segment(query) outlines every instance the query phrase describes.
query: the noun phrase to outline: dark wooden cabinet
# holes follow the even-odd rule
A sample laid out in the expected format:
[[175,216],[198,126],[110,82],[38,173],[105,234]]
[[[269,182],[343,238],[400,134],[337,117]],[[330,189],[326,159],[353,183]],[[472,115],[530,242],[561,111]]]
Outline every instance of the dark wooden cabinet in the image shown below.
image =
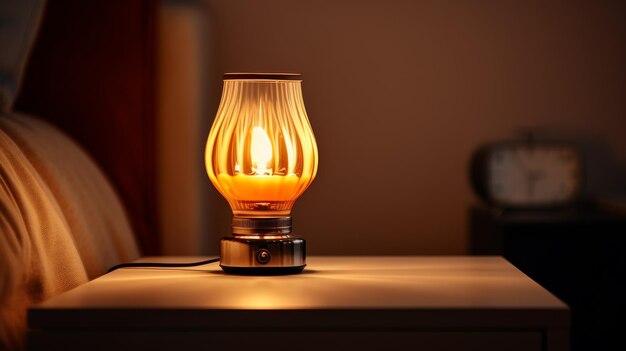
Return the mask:
[[502,255],[519,269],[569,305],[572,312],[572,350],[626,350],[626,340],[622,335],[626,322],[626,239],[626,215],[608,212],[589,205],[566,209],[537,211],[508,211],[496,208],[476,205],[470,209],[470,228],[471,252],[476,255],[497,254]]

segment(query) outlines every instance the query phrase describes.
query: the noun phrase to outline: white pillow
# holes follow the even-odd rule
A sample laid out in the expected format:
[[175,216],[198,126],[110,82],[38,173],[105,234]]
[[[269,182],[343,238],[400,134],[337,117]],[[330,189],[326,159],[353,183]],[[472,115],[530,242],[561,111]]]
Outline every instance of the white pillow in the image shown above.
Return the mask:
[[28,307],[103,274],[111,266],[137,258],[139,254],[132,231],[121,202],[104,174],[79,146],[63,133],[49,124],[35,118],[10,113],[43,8],[43,0],[0,0],[0,350],[23,348],[27,328],[26,313]]
[[102,274],[111,266],[136,259],[139,253],[132,231],[121,202],[104,174],[79,146],[63,133],[46,122],[28,116],[14,115],[10,117],[0,117],[0,307],[0,347],[22,342],[26,328],[25,316],[27,307],[81,284]]

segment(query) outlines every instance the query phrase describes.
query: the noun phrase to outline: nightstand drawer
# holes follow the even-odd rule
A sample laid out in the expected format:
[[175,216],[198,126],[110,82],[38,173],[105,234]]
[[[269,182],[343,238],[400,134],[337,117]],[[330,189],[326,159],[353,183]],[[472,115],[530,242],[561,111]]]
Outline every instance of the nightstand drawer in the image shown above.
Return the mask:
[[408,346],[412,349],[429,350],[447,350],[462,351],[466,350],[497,351],[505,350],[510,351],[542,351],[543,335],[538,331],[496,331],[486,332],[476,331],[466,332],[412,331],[398,332],[391,331],[309,332],[255,332],[204,332],[200,331],[190,332],[181,331],[147,332],[86,332],[72,331],[74,332],[37,333],[35,344],[31,344],[31,349],[60,347],[68,349],[67,338],[73,339],[72,349],[108,350],[117,348],[130,349],[170,350],[175,349],[193,349],[200,345],[205,345],[206,349],[225,350],[261,350],[272,349],[299,350],[381,350]]

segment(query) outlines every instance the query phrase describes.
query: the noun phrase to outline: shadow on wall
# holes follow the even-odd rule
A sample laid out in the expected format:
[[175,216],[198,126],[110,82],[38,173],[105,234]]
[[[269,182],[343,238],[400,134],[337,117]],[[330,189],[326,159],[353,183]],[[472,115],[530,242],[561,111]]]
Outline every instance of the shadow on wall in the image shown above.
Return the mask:
[[585,184],[588,194],[607,195],[626,195],[626,165],[618,162],[615,157],[615,153],[610,144],[600,138],[588,139],[580,138],[578,143],[579,147],[585,158],[586,175]]

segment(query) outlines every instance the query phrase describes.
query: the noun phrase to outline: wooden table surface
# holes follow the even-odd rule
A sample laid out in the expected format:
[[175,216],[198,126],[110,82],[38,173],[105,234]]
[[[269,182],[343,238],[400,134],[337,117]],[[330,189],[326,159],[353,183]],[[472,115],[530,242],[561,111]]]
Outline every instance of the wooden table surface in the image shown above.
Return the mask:
[[[29,325],[32,330],[157,330],[214,330],[223,331],[246,330],[298,331],[309,330],[527,330],[553,330],[566,331],[569,326],[569,310],[564,304],[501,257],[436,256],[406,257],[390,256],[386,257],[309,257],[305,271],[297,275],[261,277],[225,275],[216,263],[192,268],[126,268],[115,271],[49,300],[29,310]],[[143,261],[175,262],[199,260],[208,258],[154,257]]]

